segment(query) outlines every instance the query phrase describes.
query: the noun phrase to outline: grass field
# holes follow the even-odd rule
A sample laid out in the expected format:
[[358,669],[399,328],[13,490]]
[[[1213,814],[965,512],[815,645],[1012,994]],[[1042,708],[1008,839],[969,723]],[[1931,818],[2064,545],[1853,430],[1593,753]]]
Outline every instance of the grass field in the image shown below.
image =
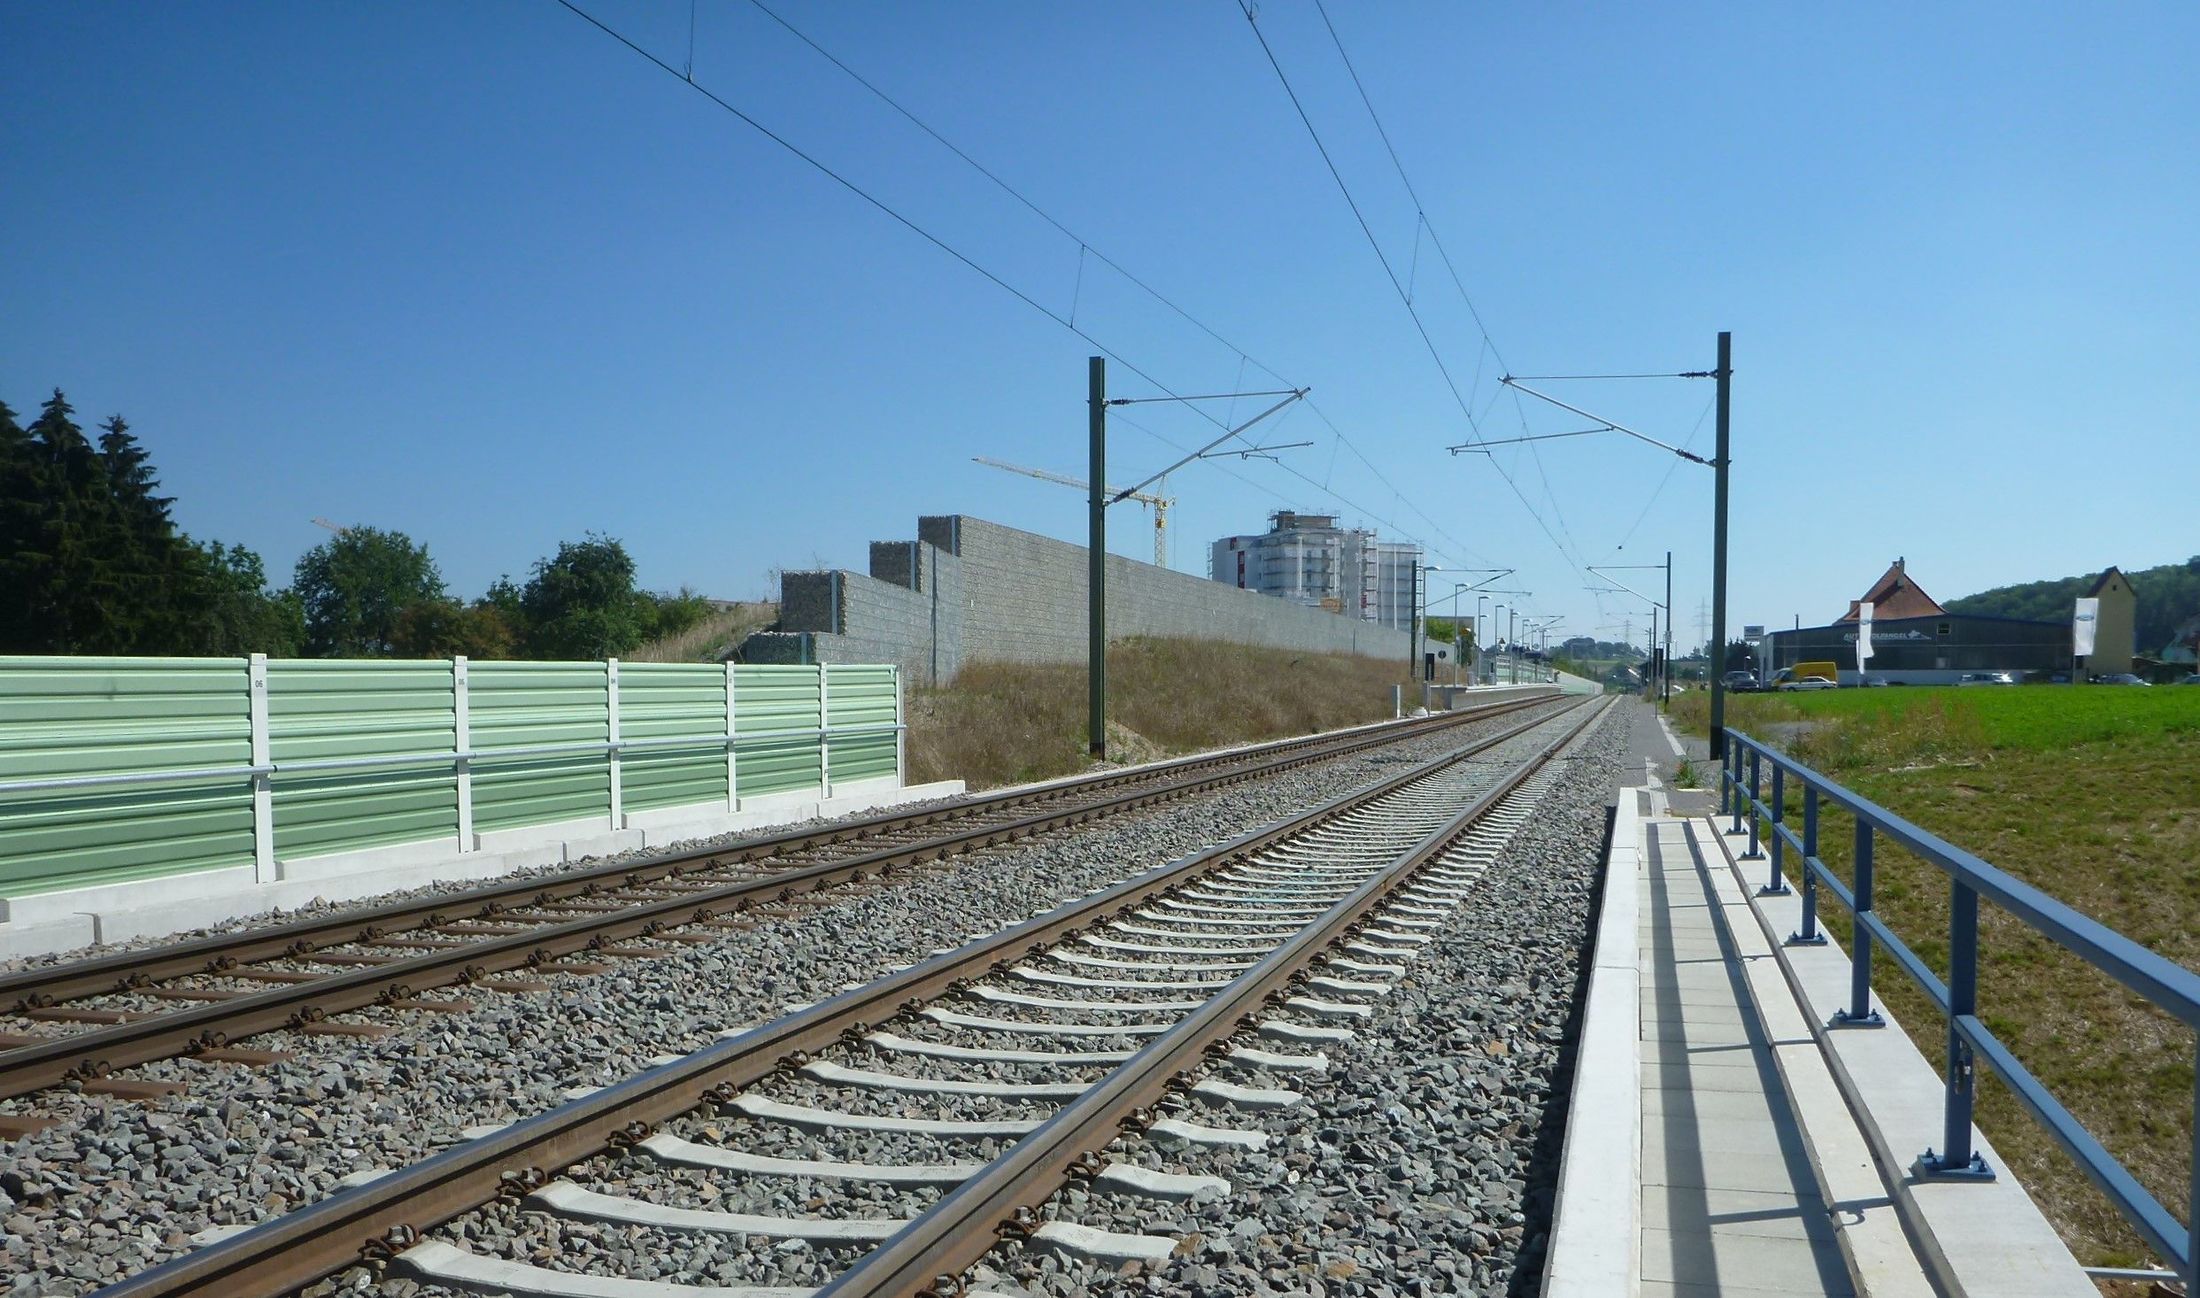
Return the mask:
[[[1727,724],[1772,744],[1833,779],[2189,968],[2200,970],[2200,688],[2019,687],[1988,689],[1920,688],[1734,696]],[[1981,913],[1980,1014],[2017,1056],[2181,1220],[2189,1202],[2195,1046],[2193,1033],[1988,903]],[[2118,1214],[1988,1074],[1976,1118],[2085,1264],[2128,1266],[2153,1262]],[[1942,976],[1945,972],[1948,881],[1935,867],[1883,846],[1877,857],[1878,910],[1887,922]],[[1888,960],[1875,966],[1874,985],[1930,1058],[1939,1059],[1942,1023],[1928,1001]],[[1828,865],[1848,879],[1848,821],[1829,812],[1819,837]],[[1704,734],[1709,700],[1694,694],[1675,701],[1674,720]],[[1846,944],[1849,928],[1836,917],[1828,927]]]
[[[1130,639],[1109,647],[1109,758],[1125,764],[1207,748],[1324,731],[1391,717],[1391,685],[1408,682],[1406,663],[1177,639]],[[1086,673],[1081,665],[978,664],[966,667],[948,689],[913,691],[908,710],[908,758],[913,782],[961,777],[977,788],[1049,778],[1086,769]]]

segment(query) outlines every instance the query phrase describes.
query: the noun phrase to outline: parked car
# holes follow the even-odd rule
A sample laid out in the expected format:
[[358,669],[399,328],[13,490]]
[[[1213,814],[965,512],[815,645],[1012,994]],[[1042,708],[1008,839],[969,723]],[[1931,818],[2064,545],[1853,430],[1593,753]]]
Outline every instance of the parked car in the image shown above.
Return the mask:
[[1725,689],[1736,692],[1752,692],[1759,689],[1758,677],[1753,671],[1743,670],[1727,671],[1720,680]]
[[1959,687],[1980,686],[2012,685],[2016,683],[2012,675],[2005,672],[1972,672],[1961,675],[1956,683]]
[[1814,676],[1800,676],[1791,678],[1780,683],[1777,688],[1783,692],[1831,690],[1839,687],[1836,681]]
[[2193,686],[2200,685],[2200,674],[2185,675],[2177,684],[2188,686]]
[[1859,686],[1872,688],[1889,687],[1891,683],[1884,675],[1864,675],[1859,678]]
[[2149,682],[2134,674],[2128,673],[2111,673],[2095,677],[2095,683],[2103,685],[2148,686]]

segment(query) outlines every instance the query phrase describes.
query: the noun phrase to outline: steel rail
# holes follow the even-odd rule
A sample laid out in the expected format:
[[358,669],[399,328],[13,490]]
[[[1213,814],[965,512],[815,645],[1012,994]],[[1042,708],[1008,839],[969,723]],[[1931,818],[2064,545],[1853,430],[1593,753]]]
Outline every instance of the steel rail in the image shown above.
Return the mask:
[[[538,967],[564,957],[753,909],[758,905],[807,893],[1096,819],[1338,755],[1339,747],[1287,753],[1258,766],[1239,767],[968,829],[651,901],[391,961],[68,1035],[0,1053],[0,1098],[13,1098],[74,1081],[91,1081],[139,1064],[221,1048],[267,1031],[305,1027],[337,1014],[411,998],[424,990],[476,983],[495,973]],[[1342,752],[1392,741],[1392,732],[1341,746]]]
[[1574,709],[1563,708],[1229,840],[749,1031],[180,1257],[100,1290],[97,1298],[276,1298],[358,1263],[383,1263],[420,1239],[426,1230],[506,1195],[521,1196],[548,1181],[555,1170],[646,1138],[654,1126],[706,1103],[729,1100],[742,1088],[805,1061],[811,1053],[861,1034],[965,983],[970,976],[1012,963],[1072,936],[1120,908],[1143,903],[1195,877],[1250,860],[1267,847],[1530,731]]
[[[825,827],[755,836],[716,848],[675,850],[558,875],[491,883],[459,893],[405,900],[142,950],[0,975],[0,1005],[19,1012],[91,996],[124,993],[167,978],[223,973],[239,965],[277,958],[309,958],[314,949],[364,943],[409,929],[497,915],[510,908],[590,895],[607,887],[633,887],[698,870],[729,866],[1014,807],[1058,801],[1087,792],[1316,749],[1324,759],[1465,722],[1488,719],[1552,700],[1508,700],[1484,708],[1277,741],[1220,754],[1195,755],[1122,772],[1102,772],[1042,786],[1001,791],[913,811],[890,812]],[[1185,789],[1196,793],[1214,785],[1203,783]]]
[[1601,705],[1508,774],[1502,781],[1386,866],[1081,1095],[818,1292],[818,1298],[913,1298],[961,1293],[961,1275],[987,1255],[1003,1237],[1018,1234],[1035,1211],[1067,1183],[1074,1168],[1099,1155],[1126,1130],[1142,1129],[1156,1115],[1153,1111],[1212,1050],[1252,1022],[1259,1010],[1284,994],[1334,942],[1358,933],[1377,906],[1447,848],[1605,712]]

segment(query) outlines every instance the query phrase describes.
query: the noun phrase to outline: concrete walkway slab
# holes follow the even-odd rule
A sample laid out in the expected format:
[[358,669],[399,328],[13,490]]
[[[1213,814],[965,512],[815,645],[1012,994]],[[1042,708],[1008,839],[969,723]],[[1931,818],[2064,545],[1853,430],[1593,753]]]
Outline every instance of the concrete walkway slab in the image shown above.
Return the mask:
[[1638,1094],[1642,1135],[1640,1293],[1664,1283],[1684,1292],[1850,1295],[1856,1292],[1825,1202],[1818,1192],[1804,1139],[1785,1101],[1769,1038],[1756,1010],[1729,911],[1747,902],[1717,859],[1702,852],[1687,821],[1658,817],[1643,822],[1643,903],[1638,922],[1643,1073]]
[[1875,1298],[2079,1298],[2092,1292],[2013,1177],[1986,1186],[1918,1181],[1902,1151],[1921,1147],[1938,1115],[1938,1079],[1899,1025],[1872,1032],[1829,1032],[1823,1025],[1846,989],[1847,962],[1837,946],[1784,948],[1776,942],[1797,927],[1796,894],[1760,896],[1770,862],[1736,860],[1747,842],[1708,817],[1717,793],[1667,788],[1666,735],[1644,707],[1629,739],[1630,769],[1617,794],[1542,1298],[1865,1295]]

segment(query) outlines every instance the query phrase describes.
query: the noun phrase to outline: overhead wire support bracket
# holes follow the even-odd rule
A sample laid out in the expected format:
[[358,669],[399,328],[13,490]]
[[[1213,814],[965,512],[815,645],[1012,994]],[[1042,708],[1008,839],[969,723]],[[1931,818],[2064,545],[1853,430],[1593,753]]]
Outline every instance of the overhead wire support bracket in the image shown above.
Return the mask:
[[[1606,566],[1589,565],[1588,570],[1596,574],[1604,580],[1610,582],[1617,592],[1624,592],[1644,601],[1654,607],[1667,608],[1666,604],[1655,597],[1636,590],[1611,575]],[[1640,565],[1655,569],[1663,565]],[[1613,589],[1602,593],[1616,593]]]
[[[1510,375],[1500,380],[1504,385],[1585,418],[1598,421],[1610,430],[1622,433],[1706,467],[1716,467],[1714,462],[1687,450],[1615,422],[1526,386]],[[1467,444],[1466,450],[1478,449],[1482,443]]]
[[1618,430],[1609,424],[1597,428],[1499,439],[1486,439],[1447,447],[1448,451],[1455,456],[1461,453],[1487,453],[1489,447],[1591,435]]
[[1539,375],[1505,375],[1501,381],[1510,384],[1515,380],[1550,381],[1633,380],[1671,378],[1706,378],[1716,376],[1710,371],[1686,371],[1680,372],[1631,373],[1623,374],[1561,374]]
[[[1228,429],[1220,436],[1165,468],[1128,488],[1111,496],[1107,503],[1112,505],[1128,498],[1132,494],[1165,477],[1170,473],[1199,458],[1258,423],[1306,396],[1311,388],[1303,388],[1288,391],[1283,398],[1242,424]],[[1185,399],[1222,399],[1229,396],[1250,394],[1221,394],[1221,397],[1193,398]]]
[[1262,391],[1139,398],[1110,398],[1106,404],[1113,406],[1122,406],[1135,404],[1172,403],[1268,396],[1287,396],[1302,397],[1311,389],[1283,389]]
[[1235,456],[1243,460],[1258,458],[1277,461],[1276,451],[1309,447],[1315,444],[1311,440],[1288,443],[1257,445],[1242,449],[1228,449],[1202,453],[1198,459],[1224,458]]
[[[1487,591],[1490,583],[1513,575],[1518,569],[1507,568],[1505,569],[1452,569],[1457,572],[1477,572],[1494,574],[1485,577],[1480,581],[1464,586],[1467,591]],[[1502,593],[1532,595],[1532,592],[1518,591],[1496,591],[1491,593]]]

